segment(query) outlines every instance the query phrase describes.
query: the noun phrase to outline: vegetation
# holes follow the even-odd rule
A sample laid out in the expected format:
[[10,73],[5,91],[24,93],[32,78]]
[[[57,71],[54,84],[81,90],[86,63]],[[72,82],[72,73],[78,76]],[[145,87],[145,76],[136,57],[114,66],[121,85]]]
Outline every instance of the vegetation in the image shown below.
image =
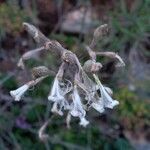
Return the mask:
[[[105,39],[99,42],[97,50],[113,50],[123,56],[126,63],[126,71],[119,70],[120,72],[119,77],[116,75],[111,62],[104,58],[97,58],[104,63],[105,68],[102,73],[102,80],[115,89],[114,94],[115,99],[119,100],[120,104],[114,111],[107,109],[106,113],[100,115],[96,112],[92,112],[89,117],[91,124],[85,129],[78,126],[76,118],[73,121],[71,129],[66,129],[65,121],[62,117],[56,116],[53,118],[46,131],[50,136],[50,140],[45,142],[40,141],[38,137],[38,131],[44,121],[53,114],[50,112],[51,104],[46,98],[54,77],[47,79],[39,86],[30,90],[25,96],[24,100],[18,103],[12,100],[8,93],[27,81],[30,77],[28,76],[29,72],[22,72],[17,70],[15,66],[19,58],[15,54],[16,49],[19,55],[28,50],[29,47],[34,47],[35,44],[24,32],[21,27],[22,23],[26,21],[31,22],[33,19],[25,8],[23,10],[16,2],[16,5],[11,5],[7,2],[0,2],[0,68],[0,150],[14,149],[21,150],[35,149],[36,150],[47,150],[51,149],[55,150],[72,149],[87,149],[122,150],[129,150],[135,149],[136,145],[133,144],[132,140],[134,141],[138,137],[145,141],[149,141],[149,133],[150,119],[149,115],[150,111],[149,104],[149,86],[147,75],[144,70],[144,79],[140,80],[137,76],[131,75],[129,71],[133,62],[128,59],[132,51],[136,46],[136,54],[142,56],[143,66],[149,64],[149,58],[150,54],[148,50],[149,46],[149,36],[150,12],[149,14],[150,4],[149,0],[136,0],[130,4],[125,0],[119,0],[118,3],[114,2],[113,8],[105,12],[112,29],[111,34]],[[65,33],[58,33],[49,34],[49,37],[58,40],[80,57],[82,62],[88,57],[84,50],[78,51],[83,46],[77,35],[76,36]],[[50,66],[55,72],[56,68],[53,66],[59,66],[55,56],[48,56],[42,53],[42,56],[31,62],[27,62],[27,67],[31,67],[41,63],[43,58],[46,60],[44,65],[51,64]],[[8,39],[13,40],[17,38],[21,41],[25,38],[29,45],[19,45],[15,44],[11,51],[4,47],[4,43],[8,43],[9,47]],[[132,82],[137,89],[132,91],[129,87]],[[14,39],[9,38],[8,34],[13,35]],[[103,2],[101,5],[107,8],[107,2],[104,6]],[[86,36],[83,40],[89,40]],[[111,63],[112,67],[108,67]],[[114,70],[111,72],[107,71],[109,70]]]

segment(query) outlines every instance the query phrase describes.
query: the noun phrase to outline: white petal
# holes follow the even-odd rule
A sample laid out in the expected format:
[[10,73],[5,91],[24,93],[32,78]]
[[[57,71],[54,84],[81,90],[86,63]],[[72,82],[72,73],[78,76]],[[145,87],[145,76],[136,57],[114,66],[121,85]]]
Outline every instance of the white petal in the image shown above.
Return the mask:
[[73,97],[72,107],[71,105],[72,108],[70,112],[72,116],[76,117],[80,117],[85,116],[86,113],[84,109],[83,108],[80,97],[77,90],[77,87],[75,87],[73,92],[72,99]]
[[79,124],[84,127],[86,127],[89,123],[88,119],[87,121],[86,118],[82,117],[81,119],[80,117],[80,123]]
[[114,101],[110,104],[104,107],[106,107],[112,109],[113,109],[114,106],[119,105],[119,102],[116,100],[112,100]]
[[67,100],[63,99],[65,100],[61,101],[60,108],[64,108],[64,110],[69,110],[71,108]]
[[21,98],[25,92],[29,89],[29,85],[26,84],[17,89],[12,91],[10,91],[10,95],[16,100],[14,101],[20,101]]
[[103,102],[105,107],[110,108],[112,109],[113,107],[119,104],[120,103],[116,100],[113,100],[110,96],[106,91],[102,84],[100,83],[101,99],[102,97]]
[[54,81],[53,86],[51,92],[52,93],[48,96],[48,100],[56,102],[55,101],[62,99],[64,99],[64,98],[60,93],[59,80],[58,82],[57,76]]
[[104,106],[104,107],[111,108],[111,109],[115,106],[119,104],[120,103],[116,100],[113,100],[108,93],[101,83],[98,77],[94,74],[93,75],[93,76],[97,84],[99,85],[101,94],[101,98],[103,102]]
[[105,111],[103,101],[101,99],[96,102],[93,102],[91,105],[94,109],[101,113],[103,113]]

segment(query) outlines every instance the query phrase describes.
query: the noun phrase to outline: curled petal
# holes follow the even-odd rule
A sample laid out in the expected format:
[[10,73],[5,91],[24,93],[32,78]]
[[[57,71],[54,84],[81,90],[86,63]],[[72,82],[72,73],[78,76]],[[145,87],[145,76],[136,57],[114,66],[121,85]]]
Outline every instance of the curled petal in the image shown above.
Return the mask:
[[29,85],[26,84],[17,89],[12,91],[10,91],[10,95],[14,98],[15,101],[20,101],[21,98],[24,94],[29,88]]

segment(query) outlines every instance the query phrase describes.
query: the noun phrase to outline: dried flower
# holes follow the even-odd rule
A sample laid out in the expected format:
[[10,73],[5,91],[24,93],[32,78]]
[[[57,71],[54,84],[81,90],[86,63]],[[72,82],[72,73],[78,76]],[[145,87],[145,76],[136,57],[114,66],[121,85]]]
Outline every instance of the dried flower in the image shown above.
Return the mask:
[[119,104],[120,103],[116,100],[113,100],[105,89],[101,83],[100,85],[101,97],[104,104],[104,107],[106,107],[111,109],[115,106]]
[[79,117],[80,119],[80,123],[78,123],[84,127],[89,123],[85,118],[86,113],[84,109],[83,108],[83,107],[80,97],[78,93],[77,87],[75,86],[74,85],[74,90],[72,96],[73,101],[71,106],[70,113],[71,115],[75,117]]
[[113,100],[108,93],[101,83],[97,76],[94,74],[93,73],[93,78],[94,76],[95,80],[99,86],[100,87],[101,97],[101,98],[103,102],[104,107],[110,108],[111,109],[115,106],[119,104],[120,103],[116,100]]
[[62,92],[59,85],[59,81],[58,81],[57,77],[55,77],[51,92],[49,96],[48,95],[48,100],[55,102],[60,100],[64,99],[64,95],[63,97]]
[[51,111],[56,113],[62,116],[63,114],[62,109],[66,110],[70,108],[69,104],[65,98],[64,96],[71,90],[72,86],[69,86],[70,82],[68,80],[68,85],[65,87],[60,87],[60,83],[61,84],[57,77],[57,75],[56,75],[52,89],[50,95],[48,96],[48,100],[53,101],[54,103],[52,108]]
[[59,80],[58,82],[57,76],[54,81],[54,82],[50,95],[48,96],[48,100],[55,102],[54,103],[52,108],[51,111],[56,113],[62,116],[63,115],[63,111],[62,113],[61,109],[62,108],[58,109],[58,104],[62,101],[64,101],[64,96],[62,95],[63,93],[62,94],[61,89],[59,85]]

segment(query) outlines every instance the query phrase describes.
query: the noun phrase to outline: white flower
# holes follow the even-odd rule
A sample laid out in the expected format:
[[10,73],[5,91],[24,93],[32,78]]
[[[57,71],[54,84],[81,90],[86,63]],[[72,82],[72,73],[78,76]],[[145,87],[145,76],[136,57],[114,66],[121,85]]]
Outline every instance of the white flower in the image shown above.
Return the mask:
[[115,106],[119,104],[120,103],[116,100],[113,100],[110,96],[107,91],[100,82],[100,86],[101,98],[104,104],[104,107],[106,107],[111,109]]
[[71,111],[70,112],[72,116],[76,117],[80,117],[85,116],[86,113],[84,109],[83,108],[80,97],[77,90],[77,88],[75,85],[74,90],[72,96],[73,101],[71,105]]
[[120,103],[116,100],[113,100],[110,96],[107,91],[101,83],[98,77],[94,74],[93,75],[93,76],[96,82],[99,86],[100,88],[101,98],[103,102],[105,108],[106,107],[112,109],[113,107],[119,104]]
[[59,82],[57,78],[57,76],[56,76],[54,81],[52,89],[50,95],[48,96],[48,100],[55,102],[59,100],[65,99],[64,98],[64,97],[61,92],[60,85],[59,87]]
[[90,105],[96,110],[101,113],[103,113],[105,111],[104,106],[104,104],[101,98],[95,102],[94,102]]
[[10,91],[10,95],[16,100],[14,101],[20,101],[21,98],[25,92],[29,89],[29,85],[26,84],[17,89],[12,91]]
[[73,101],[71,105],[70,114],[75,117],[79,117],[80,119],[80,123],[78,123],[84,127],[86,127],[89,123],[85,118],[86,113],[84,109],[83,108],[80,97],[78,93],[77,87],[75,85],[74,90],[72,96]]
[[[58,114],[62,116],[63,114],[62,109],[66,110],[69,109],[70,109],[70,105],[69,104],[65,98],[64,96],[69,92],[70,92],[70,91],[72,87],[69,81],[67,85],[66,86],[65,88],[65,86],[61,87],[60,86],[61,83],[58,80],[56,75],[56,77],[54,81],[53,87],[52,88],[51,93],[48,97],[48,100],[55,102],[54,103],[52,108],[51,111]],[[63,83],[62,85],[64,85]]]

